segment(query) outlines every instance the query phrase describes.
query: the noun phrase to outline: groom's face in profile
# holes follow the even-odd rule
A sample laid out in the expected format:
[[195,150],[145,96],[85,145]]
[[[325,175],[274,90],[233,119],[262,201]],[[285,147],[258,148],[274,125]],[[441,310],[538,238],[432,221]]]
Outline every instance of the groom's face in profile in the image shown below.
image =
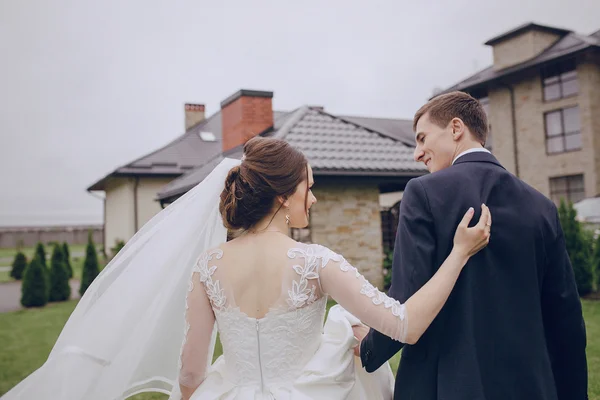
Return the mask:
[[444,128],[430,121],[428,112],[418,120],[416,127],[416,147],[414,153],[414,157],[415,161],[424,163],[430,173],[444,169],[451,166],[456,149],[457,144],[453,138],[452,129],[452,122],[448,126]]

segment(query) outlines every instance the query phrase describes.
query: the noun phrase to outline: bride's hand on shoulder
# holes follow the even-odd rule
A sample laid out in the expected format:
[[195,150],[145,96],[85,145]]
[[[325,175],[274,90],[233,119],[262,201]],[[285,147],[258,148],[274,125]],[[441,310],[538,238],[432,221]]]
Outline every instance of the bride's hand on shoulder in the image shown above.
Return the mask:
[[487,246],[490,240],[491,232],[492,217],[489,208],[484,204],[481,205],[482,211],[481,216],[477,224],[473,227],[468,226],[473,217],[474,213],[474,209],[470,208],[466,213],[456,230],[454,238],[454,246],[452,251],[464,257],[469,258]]

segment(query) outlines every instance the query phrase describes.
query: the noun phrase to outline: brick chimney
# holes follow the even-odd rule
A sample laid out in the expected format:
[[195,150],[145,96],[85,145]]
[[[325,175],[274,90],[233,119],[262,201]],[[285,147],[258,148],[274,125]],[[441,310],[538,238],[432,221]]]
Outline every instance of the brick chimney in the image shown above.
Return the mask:
[[186,131],[193,126],[197,124],[205,119],[205,105],[201,104],[195,104],[185,103],[185,129]]
[[222,139],[223,153],[245,143],[250,139],[260,134],[269,128],[273,127],[273,115],[272,102],[273,92],[263,91],[246,90],[242,89],[221,102],[222,134]]

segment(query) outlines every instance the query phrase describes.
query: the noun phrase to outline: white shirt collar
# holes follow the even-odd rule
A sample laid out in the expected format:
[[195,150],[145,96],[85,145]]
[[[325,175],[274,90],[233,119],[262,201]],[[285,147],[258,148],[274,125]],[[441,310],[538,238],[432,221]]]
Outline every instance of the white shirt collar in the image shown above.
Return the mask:
[[467,154],[478,152],[482,152],[491,153],[490,151],[482,147],[483,148],[473,148],[466,150],[461,153],[453,160],[452,164],[454,164],[458,158],[459,158]]

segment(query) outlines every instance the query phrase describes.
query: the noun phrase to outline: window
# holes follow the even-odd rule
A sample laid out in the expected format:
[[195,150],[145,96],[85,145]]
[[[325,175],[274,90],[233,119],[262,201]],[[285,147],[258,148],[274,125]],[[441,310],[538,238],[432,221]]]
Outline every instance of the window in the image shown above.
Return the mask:
[[551,101],[575,95],[578,93],[578,83],[575,60],[570,60],[570,61],[545,67],[542,69],[542,78],[544,98],[545,101]]
[[546,146],[548,154],[554,154],[577,150],[581,149],[582,145],[581,130],[581,124],[579,114],[579,106],[568,108],[545,113]]
[[556,205],[560,204],[561,199],[575,203],[579,202],[585,198],[584,175],[580,173],[580,175],[565,176],[561,177],[550,178],[550,198]]

